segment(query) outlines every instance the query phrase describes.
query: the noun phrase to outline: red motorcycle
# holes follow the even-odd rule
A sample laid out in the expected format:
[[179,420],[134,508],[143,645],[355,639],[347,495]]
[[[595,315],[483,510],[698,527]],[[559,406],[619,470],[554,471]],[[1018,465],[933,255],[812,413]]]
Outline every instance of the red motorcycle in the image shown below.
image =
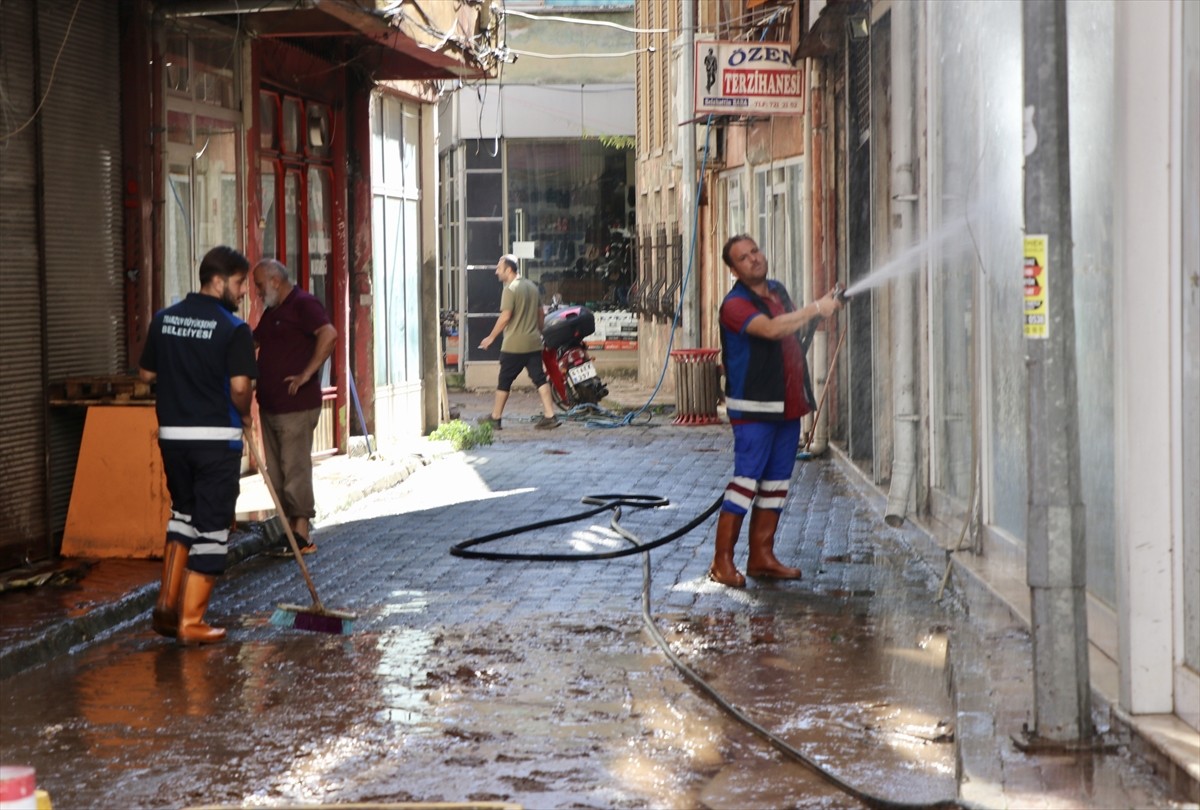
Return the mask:
[[598,404],[608,393],[584,344],[584,339],[595,332],[595,316],[589,309],[580,304],[556,310],[545,315],[543,334],[543,362],[551,387],[552,398],[558,407],[565,410],[584,403]]

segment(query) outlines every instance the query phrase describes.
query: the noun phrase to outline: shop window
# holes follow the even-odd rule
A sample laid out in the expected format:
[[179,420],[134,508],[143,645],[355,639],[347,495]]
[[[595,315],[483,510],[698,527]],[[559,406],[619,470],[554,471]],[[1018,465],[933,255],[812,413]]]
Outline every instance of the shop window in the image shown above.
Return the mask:
[[654,231],[654,287],[650,288],[648,306],[650,313],[659,316],[666,313],[662,311],[662,295],[667,287],[667,229],[660,227]]
[[283,98],[282,107],[282,136],[281,140],[283,152],[289,155],[297,155],[301,153],[303,141],[301,132],[302,126],[302,103],[298,98]]
[[167,36],[166,47],[164,52],[163,67],[164,79],[167,92],[172,95],[190,97],[189,47],[188,38],[184,33],[174,33]]
[[309,167],[307,188],[308,196],[308,247],[309,291],[321,301],[328,311],[330,307],[331,296],[326,283],[331,279],[332,247],[331,229],[332,225],[332,171],[324,167]]
[[167,115],[167,142],[189,145],[193,143],[193,118],[188,113],[176,111],[169,111]]
[[192,87],[195,101],[232,110],[237,110],[236,65],[236,54],[238,50],[236,39],[228,37],[224,32],[212,32],[202,31],[192,35],[192,56],[191,69],[193,74]]
[[494,267],[500,256],[504,253],[502,241],[502,221],[470,223],[467,234],[467,255],[469,264],[484,266],[490,265]]
[[629,229],[630,198],[627,192],[632,183],[628,148],[609,147],[596,140],[539,140],[506,142],[508,241],[532,243],[533,258],[525,261],[525,275],[541,285],[547,303],[557,294],[564,303],[587,303],[598,308],[616,307],[625,295],[632,275]]
[[[494,267],[500,256],[506,252],[504,245],[503,192],[504,183],[499,152],[492,154],[493,140],[467,142],[465,149],[466,172],[465,176],[466,228],[466,261],[469,266]],[[478,311],[473,302],[471,311]]]
[[499,173],[473,173],[470,178],[471,192],[466,201],[467,217],[473,217],[498,218],[502,216],[503,192],[503,176]]
[[241,100],[239,96],[239,41],[228,31],[197,25],[174,30],[167,35],[162,58],[165,90],[166,168],[163,193],[165,204],[163,221],[164,263],[162,274],[163,304],[170,305],[198,288],[197,266],[204,254],[219,243],[241,247],[245,241],[241,216],[243,201]]
[[165,247],[163,289],[165,306],[177,303],[189,292],[198,289],[192,257],[192,237],[191,233],[192,211],[192,196],[190,162],[171,162],[168,167],[166,183],[168,188],[164,219],[164,237]]
[[311,157],[322,158],[327,158],[332,154],[331,145],[333,133],[330,109],[327,105],[311,103],[306,108],[307,125],[306,129],[307,141],[307,152]]
[[497,143],[491,140],[466,141],[465,148],[465,167],[468,171],[476,169],[501,169],[502,163]]
[[278,239],[280,211],[277,206],[277,184],[280,171],[278,161],[269,159],[260,161],[260,204],[261,254],[263,258],[278,258],[277,243]]
[[200,258],[211,248],[221,244],[237,245],[241,243],[240,219],[238,212],[238,147],[240,127],[235,123],[224,119],[195,116],[197,151],[192,163],[197,203],[195,208],[196,254]]
[[660,313],[669,320],[674,318],[679,306],[679,296],[682,280],[683,255],[682,250],[682,237],[677,225],[670,239],[669,249],[670,253],[668,268],[668,272],[659,306]]
[[290,169],[285,172],[283,194],[284,250],[283,262],[293,273],[294,279],[303,284],[304,277],[301,255],[302,224],[301,215],[301,172]]
[[[307,176],[308,218],[307,242],[308,246],[308,291],[321,302],[327,313],[333,313],[332,226],[332,171],[325,167],[309,167]],[[331,386],[331,361],[327,359],[322,368],[322,387]]]
[[420,173],[418,155],[420,112],[418,107],[388,94],[379,93],[372,97],[372,215],[374,244],[372,288],[375,304],[373,311],[376,396],[396,404],[410,395],[399,389],[384,391],[388,386],[404,386],[410,391],[421,376],[420,350],[422,338],[420,323],[422,244]]
[[653,286],[653,241],[648,231],[644,231],[639,238],[640,252],[634,254],[640,256],[637,276],[628,294],[628,302],[631,309],[635,312],[648,314],[647,293]]
[[273,93],[264,92],[260,94],[259,113],[259,143],[262,150],[279,151],[280,137],[279,127],[281,114],[279,97]]
[[804,280],[802,223],[803,219],[802,191],[803,169],[799,162],[757,170],[754,175],[758,234],[751,234],[765,254],[777,277],[785,286],[794,299],[800,301]]
[[717,240],[723,245],[726,240],[732,236],[746,232],[745,205],[741,173],[727,176],[724,180],[726,187],[726,232]]

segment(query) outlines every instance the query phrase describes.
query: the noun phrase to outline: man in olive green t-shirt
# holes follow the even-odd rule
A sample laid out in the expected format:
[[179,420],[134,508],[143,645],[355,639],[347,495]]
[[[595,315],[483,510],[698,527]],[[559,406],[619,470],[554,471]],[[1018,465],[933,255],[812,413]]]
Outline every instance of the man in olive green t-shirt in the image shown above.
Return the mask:
[[491,415],[480,420],[480,424],[489,423],[497,430],[501,429],[501,418],[513,383],[523,368],[527,371],[541,398],[544,416],[534,425],[540,429],[556,428],[560,423],[555,414],[549,386],[541,358],[541,334],[545,320],[536,283],[519,276],[516,257],[506,254],[500,258],[496,268],[496,276],[503,285],[500,316],[490,334],[480,342],[479,347],[487,350],[502,331],[504,335],[501,346],[499,378]]

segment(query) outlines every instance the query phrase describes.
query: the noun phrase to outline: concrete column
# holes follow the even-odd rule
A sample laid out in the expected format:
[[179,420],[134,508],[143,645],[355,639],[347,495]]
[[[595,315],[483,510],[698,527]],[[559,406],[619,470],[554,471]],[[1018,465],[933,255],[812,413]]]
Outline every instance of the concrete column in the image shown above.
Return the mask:
[[1066,14],[1065,0],[1023,3],[1025,151],[1025,234],[1046,236],[1046,266],[1038,281],[1047,291],[1047,330],[1044,337],[1027,337],[1025,342],[1028,373],[1028,461],[1027,582],[1031,591],[1034,679],[1034,734],[1046,741],[1064,743],[1087,740],[1092,734],[1086,603],[1086,554],[1083,507],[1080,494],[1076,372],[1075,368],[1071,229]]

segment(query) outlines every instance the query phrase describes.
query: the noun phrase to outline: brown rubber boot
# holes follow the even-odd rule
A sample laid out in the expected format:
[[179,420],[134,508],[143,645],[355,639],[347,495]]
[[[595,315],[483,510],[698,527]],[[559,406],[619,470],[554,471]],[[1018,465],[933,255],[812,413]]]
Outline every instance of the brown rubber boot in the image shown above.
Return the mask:
[[745,587],[745,578],[737,569],[733,559],[734,550],[743,520],[743,516],[730,512],[720,511],[717,525],[714,558],[708,574],[710,580],[729,587],[740,588]]
[[179,620],[179,606],[181,587],[186,567],[188,552],[187,546],[180,542],[167,540],[164,547],[162,582],[159,595],[152,613],[152,629],[161,635],[176,638]]
[[747,575],[758,578],[799,579],[802,575],[801,569],[785,566],[775,557],[773,550],[775,533],[781,514],[773,509],[756,508],[752,509],[749,532],[750,551],[747,567]]
[[177,636],[179,643],[186,645],[215,643],[224,639],[227,633],[224,629],[208,626],[203,620],[216,577],[189,570],[185,573],[179,608],[179,620]]

